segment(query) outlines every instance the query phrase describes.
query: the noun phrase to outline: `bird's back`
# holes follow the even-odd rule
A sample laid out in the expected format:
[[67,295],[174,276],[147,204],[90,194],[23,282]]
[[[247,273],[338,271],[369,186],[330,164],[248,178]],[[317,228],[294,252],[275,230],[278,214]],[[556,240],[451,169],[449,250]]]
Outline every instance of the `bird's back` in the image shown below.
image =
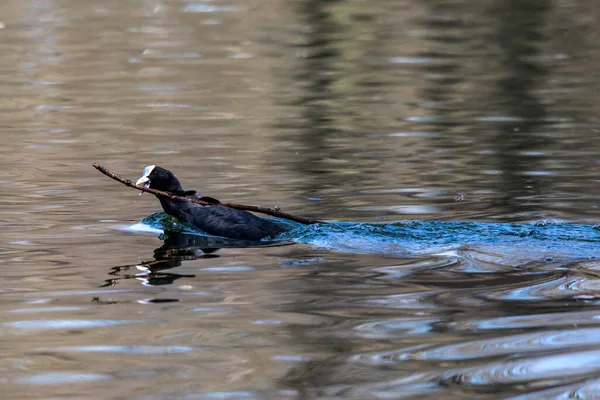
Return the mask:
[[224,206],[203,206],[180,200],[161,199],[164,211],[171,215],[200,229],[203,231],[212,235],[244,240],[253,240],[257,241],[266,237],[273,237],[285,231],[283,227],[275,223],[256,216],[246,211],[234,209]]
[[248,212],[231,208],[224,206],[200,206],[191,208],[192,222],[195,226],[212,235],[221,236],[237,239],[252,240],[259,240],[265,237],[273,237],[283,232],[284,228],[272,222],[258,217]]

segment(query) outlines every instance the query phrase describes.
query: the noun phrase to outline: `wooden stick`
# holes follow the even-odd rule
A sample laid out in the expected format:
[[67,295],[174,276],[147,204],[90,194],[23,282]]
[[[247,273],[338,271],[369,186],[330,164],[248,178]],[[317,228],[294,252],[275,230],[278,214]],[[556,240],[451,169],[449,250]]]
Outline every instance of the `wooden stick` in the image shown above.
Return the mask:
[[198,204],[206,206],[211,206],[218,205],[247,211],[251,211],[265,214],[280,218],[294,221],[303,224],[308,225],[320,223],[324,223],[326,222],[306,218],[290,214],[274,209],[251,205],[247,205],[232,203],[214,203],[170,194],[170,193],[137,185],[131,181],[123,178],[99,164],[94,163],[92,166],[107,176],[129,187],[156,195],[173,199],[186,200]]

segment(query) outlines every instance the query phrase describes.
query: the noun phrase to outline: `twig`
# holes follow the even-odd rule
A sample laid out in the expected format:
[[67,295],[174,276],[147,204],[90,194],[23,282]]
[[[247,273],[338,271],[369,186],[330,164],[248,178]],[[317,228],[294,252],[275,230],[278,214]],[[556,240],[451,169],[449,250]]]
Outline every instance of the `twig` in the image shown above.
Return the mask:
[[111,178],[129,187],[156,195],[173,199],[186,200],[198,204],[206,206],[211,206],[218,205],[247,211],[251,211],[265,214],[280,218],[294,221],[303,224],[308,225],[320,223],[324,223],[323,221],[315,220],[294,215],[277,210],[258,206],[232,203],[214,203],[170,194],[170,193],[137,185],[130,180],[123,178],[99,164],[94,163],[93,166],[102,173]]

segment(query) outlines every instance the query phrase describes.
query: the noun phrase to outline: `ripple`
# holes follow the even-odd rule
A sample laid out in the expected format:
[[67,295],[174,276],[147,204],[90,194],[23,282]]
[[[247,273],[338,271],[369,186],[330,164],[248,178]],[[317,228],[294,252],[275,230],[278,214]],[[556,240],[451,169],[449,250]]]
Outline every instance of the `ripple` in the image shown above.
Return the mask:
[[564,276],[541,283],[524,287],[498,290],[488,290],[484,297],[500,301],[526,301],[555,300],[571,298],[584,295],[592,295],[591,299],[595,298],[600,290],[600,279],[593,279],[582,277],[564,277]]
[[417,318],[403,318],[401,319],[388,319],[368,322],[355,326],[352,330],[358,332],[359,336],[367,338],[395,338],[409,336],[421,336],[432,332],[432,325],[439,322],[439,319]]
[[563,386],[546,390],[534,391],[534,392],[507,398],[506,400],[545,400],[568,399],[596,399],[600,398],[600,380],[596,379],[592,379],[575,385]]
[[248,8],[240,6],[227,6],[223,5],[221,6],[205,4],[206,3],[198,3],[194,4],[188,4],[183,8],[183,12],[200,13],[226,12],[244,11]]
[[449,60],[444,59],[440,58],[426,57],[395,57],[390,59],[390,62],[394,64],[401,64],[424,65],[435,65],[450,64]]
[[600,328],[583,329],[566,331],[549,331],[518,335],[508,336],[483,340],[473,341],[438,347],[413,353],[399,358],[407,358],[421,360],[462,360],[487,357],[517,353],[524,353],[529,352],[596,345],[600,345]]
[[600,372],[600,350],[589,351],[571,352],[563,354],[532,358],[527,358],[494,363],[480,367],[467,369],[453,373],[445,374],[445,378],[461,385],[480,385],[511,384],[546,379],[561,379]]
[[252,271],[256,269],[254,267],[246,266],[223,266],[221,267],[209,267],[198,269],[199,271],[220,272],[239,272]]
[[99,319],[93,320],[76,320],[68,319],[66,320],[31,320],[8,322],[1,324],[4,326],[17,329],[32,330],[70,329],[74,329],[104,327],[139,323],[144,322],[139,320],[109,320],[105,319],[103,320]]
[[34,80],[26,82],[26,85],[35,86],[43,86],[56,85],[60,85],[64,83],[65,82],[57,81],[51,81],[37,80]]
[[44,104],[36,107],[36,110],[61,110],[78,108],[81,106],[71,105],[66,105],[48,104]]
[[525,120],[521,117],[496,115],[498,116],[488,116],[475,118],[476,121],[487,122],[521,122]]
[[363,211],[387,212],[391,212],[401,214],[434,214],[439,212],[440,210],[438,207],[430,205],[404,205],[400,206],[368,206],[354,207],[349,209]]
[[311,358],[309,357],[293,355],[279,355],[277,356],[272,356],[271,359],[277,361],[281,361],[300,362],[307,362],[311,360]]
[[570,311],[572,312],[555,313],[537,314],[521,316],[515,316],[492,318],[474,321],[465,321],[448,323],[446,326],[459,331],[484,330],[497,330],[547,327],[568,325],[572,326],[581,325],[591,325],[600,324],[600,311],[586,311],[578,312]]
[[144,108],[190,108],[191,106],[187,104],[166,103],[149,103],[145,104],[138,104],[137,107]]
[[[110,294],[125,293],[130,292],[130,290],[124,289],[95,289],[93,290],[70,290],[52,291],[40,293],[31,293],[30,296],[40,296],[42,295],[50,297],[58,297],[78,295],[85,295]],[[28,303],[31,304],[38,304],[50,301],[47,299],[36,299],[34,300],[29,300]]]
[[103,353],[116,353],[125,354],[146,355],[169,354],[177,354],[190,352],[196,350],[196,347],[186,346],[169,346],[147,345],[92,345],[88,346],[66,346],[40,350],[43,351],[74,352]]
[[227,399],[250,398],[255,398],[254,393],[246,391],[235,391],[233,392],[211,392],[200,394],[199,393],[198,397],[204,399]]
[[338,385],[328,388],[327,393],[327,398],[345,399],[349,398],[364,399],[390,399],[419,398],[416,396],[428,396],[425,398],[444,398],[455,399],[455,397],[445,396],[437,381],[439,377],[430,373],[417,373],[404,376],[397,376],[387,381],[374,383],[361,383],[357,381],[349,385]]
[[147,49],[142,52],[142,54],[145,58],[168,59],[196,59],[201,57],[201,54],[192,52],[188,53],[166,52],[151,49]]
[[439,291],[428,291],[426,292],[410,293],[393,295],[377,298],[372,298],[364,300],[360,300],[356,301],[371,307],[377,306],[382,308],[405,309],[436,309],[439,307],[428,299],[445,292]]
[[112,379],[111,375],[92,373],[85,373],[75,372],[71,373],[63,372],[56,372],[52,373],[47,373],[39,374],[17,379],[16,378],[15,383],[26,384],[44,385],[74,383],[105,380]]
[[255,325],[279,325],[283,324],[283,321],[275,320],[257,320],[250,322]]
[[461,263],[464,261],[453,255],[449,255],[445,257],[411,260],[409,263],[396,265],[377,267],[366,267],[361,269],[366,271],[379,273],[380,275],[374,278],[378,280],[392,280],[402,278],[413,274],[417,271],[434,270],[448,270]]
[[76,311],[88,309],[86,307],[64,306],[62,307],[46,307],[30,308],[16,309],[10,310],[7,312],[16,313],[36,313],[57,312]]
[[387,136],[394,137],[410,137],[425,138],[438,137],[442,135],[438,132],[418,132],[414,131],[412,132],[399,132],[391,133]]

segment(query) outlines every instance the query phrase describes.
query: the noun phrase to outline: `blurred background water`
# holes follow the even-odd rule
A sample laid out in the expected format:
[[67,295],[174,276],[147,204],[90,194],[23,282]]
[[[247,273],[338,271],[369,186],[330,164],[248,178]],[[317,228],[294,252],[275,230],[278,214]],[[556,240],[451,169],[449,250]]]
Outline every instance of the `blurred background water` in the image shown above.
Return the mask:
[[[0,6],[0,183],[0,379],[3,399],[304,399],[310,398],[529,399],[600,398],[600,288],[599,171],[600,8],[594,1],[308,0],[105,0],[4,0]],[[222,200],[276,207],[303,216],[337,222],[326,226],[294,227],[278,245],[240,243],[183,232],[162,234],[169,222],[152,196],[141,196],[93,170],[96,161],[133,180],[148,163],[171,169],[186,186]]]

